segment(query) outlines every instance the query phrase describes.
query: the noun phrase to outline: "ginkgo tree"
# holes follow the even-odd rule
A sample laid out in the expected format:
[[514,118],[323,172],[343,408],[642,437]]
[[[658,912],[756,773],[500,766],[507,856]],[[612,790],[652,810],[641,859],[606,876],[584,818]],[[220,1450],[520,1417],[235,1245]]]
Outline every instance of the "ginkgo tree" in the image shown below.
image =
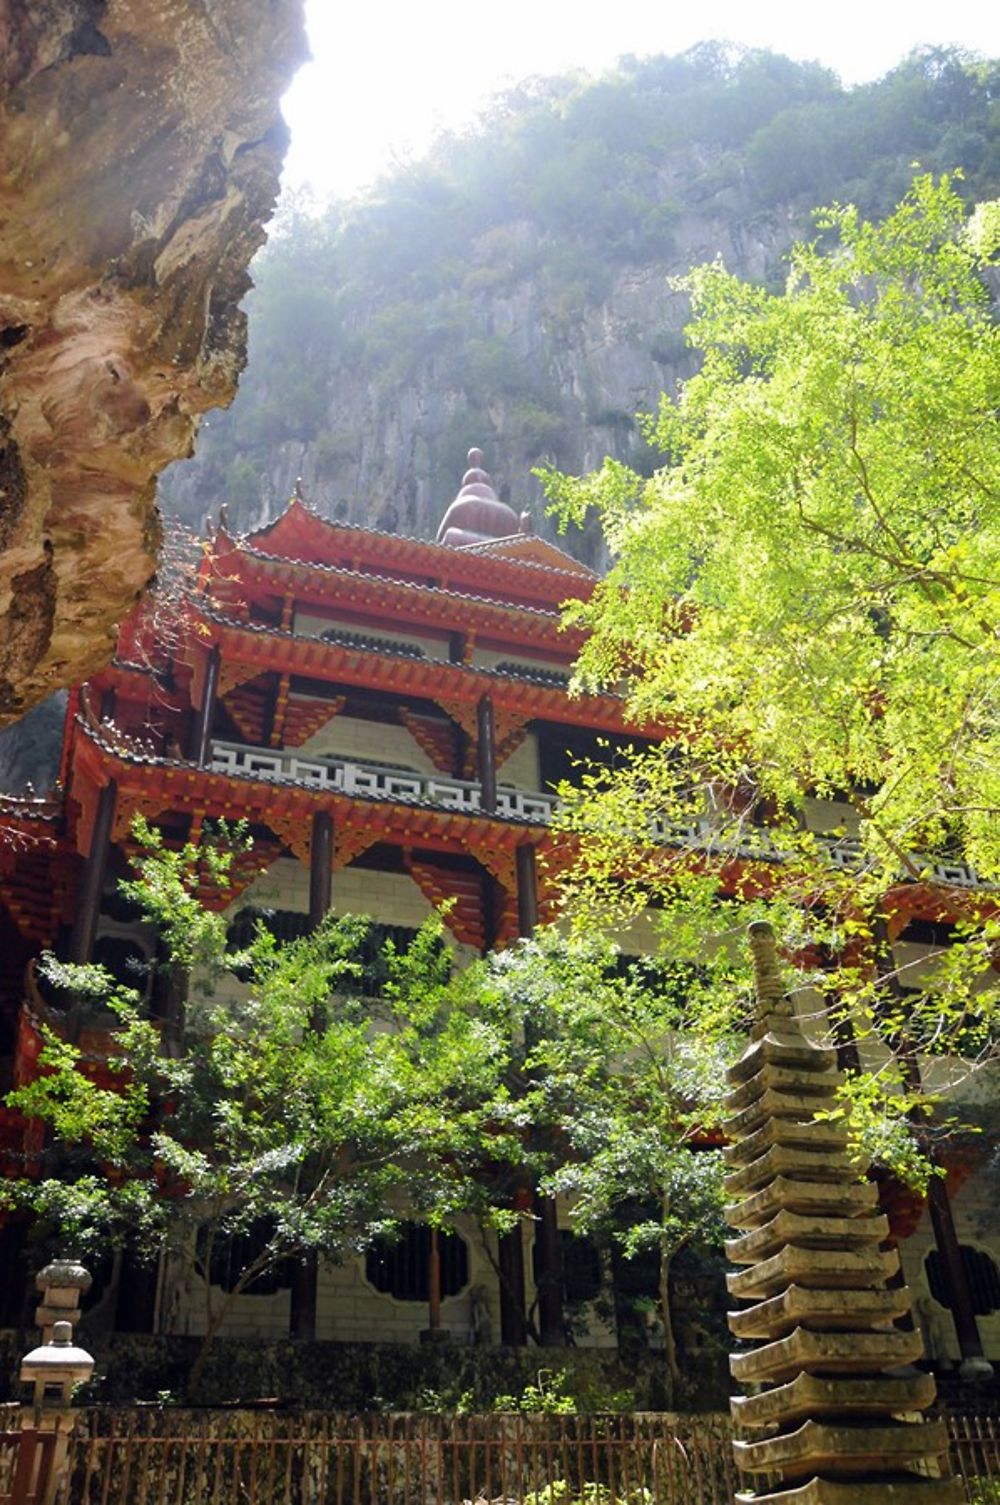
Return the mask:
[[[991,886],[1000,879],[1000,341],[988,290],[1000,239],[1000,202],[966,211],[952,181],[923,177],[883,224],[868,224],[849,206],[817,213],[818,238],[794,248],[781,293],[738,280],[717,263],[695,269],[679,283],[692,300],[688,338],[702,365],[648,424],[666,463],[647,481],[611,459],[591,477],[545,476],[551,501],[565,522],[597,511],[613,562],[591,600],[568,611],[590,633],[576,669],[579,688],[621,687],[637,720],[660,723],[665,742],[587,774],[567,796],[565,819],[581,836],[583,856],[573,881],[576,898],[657,899],[668,951],[705,958],[705,937],[737,933],[750,912],[770,909],[790,950],[811,953],[841,1026],[878,1042],[877,1069],[854,1078],[871,1134],[880,1123],[900,1155],[905,1138],[892,1127],[919,1103],[919,1051],[993,1059],[999,994],[991,964],[1000,931]],[[951,923],[953,940],[920,990],[900,996],[887,939],[906,911]],[[842,823],[823,833],[808,829],[802,813],[812,799],[842,813]],[[948,864],[971,867],[949,884]]]

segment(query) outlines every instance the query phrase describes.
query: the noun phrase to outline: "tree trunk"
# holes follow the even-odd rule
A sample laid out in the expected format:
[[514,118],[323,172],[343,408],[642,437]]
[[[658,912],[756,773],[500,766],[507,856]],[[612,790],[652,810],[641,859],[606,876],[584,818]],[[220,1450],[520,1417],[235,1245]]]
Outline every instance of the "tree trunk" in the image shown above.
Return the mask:
[[675,1403],[677,1388],[681,1378],[678,1362],[670,1296],[670,1276],[672,1253],[665,1241],[661,1242],[659,1276],[659,1297],[660,1315],[663,1332],[667,1382],[666,1386],[668,1408],[672,1409]]
[[238,1286],[232,1293],[228,1293],[213,1311],[211,1300],[211,1289],[209,1285],[207,1302],[210,1315],[207,1328],[189,1374],[185,1391],[185,1398],[190,1401],[196,1398],[199,1386],[212,1344],[224,1320],[231,1302],[239,1290]]

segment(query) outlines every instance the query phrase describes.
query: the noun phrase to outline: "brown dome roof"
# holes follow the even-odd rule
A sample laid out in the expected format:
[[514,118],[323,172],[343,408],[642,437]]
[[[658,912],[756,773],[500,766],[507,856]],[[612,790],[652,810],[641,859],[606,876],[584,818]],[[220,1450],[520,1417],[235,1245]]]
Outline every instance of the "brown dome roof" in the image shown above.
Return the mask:
[[437,542],[455,547],[511,536],[519,531],[519,519],[516,513],[498,498],[490,476],[483,467],[484,458],[481,450],[474,448],[467,453],[468,468],[463,477],[460,490],[448,508],[438,530]]

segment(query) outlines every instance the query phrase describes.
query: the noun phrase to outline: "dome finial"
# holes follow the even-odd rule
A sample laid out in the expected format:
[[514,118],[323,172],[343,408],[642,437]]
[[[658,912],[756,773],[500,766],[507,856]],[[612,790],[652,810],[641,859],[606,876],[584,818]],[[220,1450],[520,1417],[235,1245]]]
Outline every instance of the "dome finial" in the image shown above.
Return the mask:
[[512,536],[518,532],[518,519],[513,510],[499,499],[490,476],[485,469],[483,451],[477,447],[471,447],[467,457],[468,468],[464,474],[458,495],[448,508],[438,531],[437,541],[453,548]]

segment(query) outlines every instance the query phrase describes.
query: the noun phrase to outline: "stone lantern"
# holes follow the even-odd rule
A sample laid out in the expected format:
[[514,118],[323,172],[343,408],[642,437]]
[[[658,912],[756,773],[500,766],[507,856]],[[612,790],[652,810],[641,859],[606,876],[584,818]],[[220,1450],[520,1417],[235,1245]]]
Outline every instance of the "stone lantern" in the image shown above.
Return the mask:
[[[43,1342],[23,1358],[20,1370],[21,1383],[32,1386],[33,1416],[30,1423],[38,1434],[48,1434],[51,1439],[48,1465],[37,1481],[36,1505],[53,1505],[66,1473],[69,1441],[77,1418],[71,1404],[73,1387],[91,1378],[94,1366],[92,1355],[74,1344],[74,1328],[80,1319],[79,1296],[92,1284],[89,1272],[76,1262],[56,1260],[40,1272],[35,1281],[43,1297],[35,1321],[42,1329]],[[30,1425],[26,1416],[21,1426],[26,1428]]]
[[80,1296],[92,1287],[92,1277],[85,1267],[73,1260],[59,1258],[49,1263],[36,1276],[36,1287],[42,1294],[42,1300],[36,1312],[36,1324],[42,1328],[45,1342],[52,1342],[54,1324],[63,1321],[75,1328],[82,1314],[79,1308]]
[[28,1353],[22,1360],[20,1374],[21,1384],[32,1384],[34,1388],[33,1399],[37,1411],[69,1407],[73,1387],[90,1379],[94,1368],[94,1358],[87,1352],[73,1343],[73,1328],[68,1320],[58,1320],[54,1325],[51,1339]]

